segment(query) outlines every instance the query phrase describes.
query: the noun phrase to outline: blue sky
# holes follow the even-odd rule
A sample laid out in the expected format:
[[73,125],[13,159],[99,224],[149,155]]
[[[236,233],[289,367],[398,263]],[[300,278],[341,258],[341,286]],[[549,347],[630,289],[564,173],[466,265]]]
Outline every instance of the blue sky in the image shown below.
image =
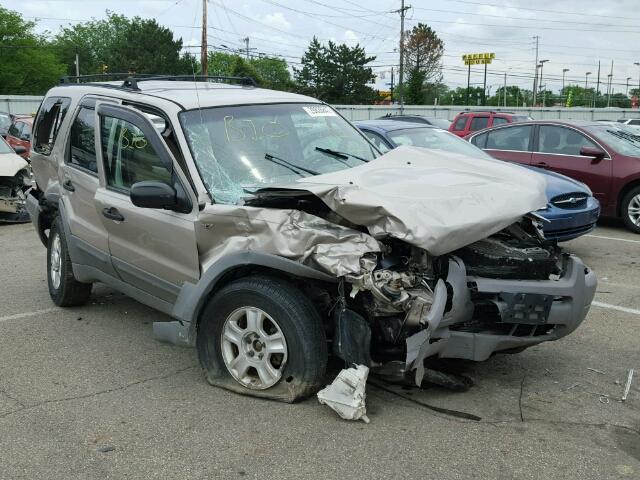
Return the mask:
[[[637,86],[640,70],[633,62],[640,62],[640,12],[637,8],[638,0],[566,0],[562,1],[540,0],[533,2],[526,0],[406,0],[413,7],[407,14],[406,28],[421,22],[430,24],[446,43],[443,61],[445,83],[452,87],[466,85],[466,72],[460,56],[465,53],[496,52],[496,61],[489,67],[488,84],[494,89],[503,84],[505,71],[508,83],[531,89],[535,60],[534,35],[539,35],[540,59],[549,59],[544,68],[544,83],[554,91],[561,87],[562,70],[568,67],[567,80],[584,85],[585,73],[591,71],[590,84],[596,81],[598,59],[602,62],[601,81],[605,83],[613,60],[614,91],[624,92],[627,77],[632,77],[631,86]],[[369,54],[375,55],[376,87],[383,87],[389,80],[391,66],[398,63],[399,15],[390,11],[400,7],[399,0],[209,0],[209,46],[234,49],[243,47],[242,37],[250,37],[250,46],[257,52],[280,55],[294,67],[313,35],[321,39],[363,45]],[[181,37],[187,46],[200,44],[201,0],[111,0],[107,2],[94,0],[3,0],[3,6],[17,11],[32,20],[39,18],[38,29],[56,32],[62,25],[104,16],[106,9],[129,16],[151,17],[172,29],[176,37]],[[472,74],[472,83],[482,83],[482,67],[476,67]]]

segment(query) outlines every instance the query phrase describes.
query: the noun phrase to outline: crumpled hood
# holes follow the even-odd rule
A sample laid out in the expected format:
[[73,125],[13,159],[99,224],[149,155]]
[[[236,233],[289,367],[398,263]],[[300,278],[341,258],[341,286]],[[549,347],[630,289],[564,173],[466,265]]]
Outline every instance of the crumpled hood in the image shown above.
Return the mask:
[[442,255],[489,236],[519,220],[524,214],[546,207],[545,182],[543,176],[520,167],[496,160],[482,159],[414,147],[402,146],[360,166],[326,174],[305,178],[278,188],[262,189],[255,193],[276,194],[275,190],[297,190],[310,192],[320,198],[327,206],[352,223],[366,227],[371,235],[378,239],[391,236],[422,248],[434,255]]
[[12,152],[10,153],[6,153],[0,154],[0,176],[7,177],[12,177],[16,175],[19,171],[27,167],[28,164],[22,157]]

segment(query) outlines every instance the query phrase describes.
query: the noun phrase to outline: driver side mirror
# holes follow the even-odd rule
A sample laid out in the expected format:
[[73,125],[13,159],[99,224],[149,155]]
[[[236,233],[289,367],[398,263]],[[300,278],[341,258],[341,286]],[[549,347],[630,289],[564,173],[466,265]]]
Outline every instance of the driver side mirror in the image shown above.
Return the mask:
[[138,207],[145,208],[163,209],[172,210],[178,206],[178,199],[176,190],[171,186],[163,182],[155,181],[142,181],[133,184],[130,189],[130,197],[133,204]]
[[580,155],[582,156],[591,157],[597,160],[601,160],[607,155],[604,151],[599,148],[595,147],[589,147],[585,146],[580,149]]
[[27,149],[23,146],[18,146],[14,147],[14,152],[19,155],[21,155],[27,152]]

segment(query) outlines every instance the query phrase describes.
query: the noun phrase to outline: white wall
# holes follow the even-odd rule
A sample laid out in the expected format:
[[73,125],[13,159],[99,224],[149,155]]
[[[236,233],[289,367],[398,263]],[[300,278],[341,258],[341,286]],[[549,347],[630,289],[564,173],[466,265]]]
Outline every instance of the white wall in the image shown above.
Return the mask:
[[8,95],[0,95],[0,112],[4,112],[18,114],[35,114],[43,98],[42,96],[30,96]]
[[[562,119],[585,120],[615,120],[623,118],[640,118],[640,111],[631,109],[603,108],[599,109],[577,108],[508,108],[494,107],[493,111],[508,111],[528,115],[535,119]],[[374,119],[389,113],[400,113],[400,107],[394,106],[339,105],[334,106],[349,120],[363,120]],[[39,96],[25,96],[9,95],[0,97],[0,111],[12,113],[25,114],[35,113],[43,97]],[[452,120],[459,112],[469,108],[461,106],[405,106],[404,112],[408,114],[417,114]],[[474,110],[478,107],[469,107]],[[492,108],[486,106],[487,110]]]

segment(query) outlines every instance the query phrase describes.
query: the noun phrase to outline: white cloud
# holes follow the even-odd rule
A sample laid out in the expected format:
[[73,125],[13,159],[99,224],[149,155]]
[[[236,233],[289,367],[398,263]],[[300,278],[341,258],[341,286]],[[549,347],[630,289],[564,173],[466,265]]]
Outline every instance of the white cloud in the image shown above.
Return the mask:
[[344,32],[344,37],[345,41],[358,41],[359,39],[358,35],[352,31],[350,30],[348,30]]
[[291,23],[287,20],[282,12],[277,12],[275,13],[267,14],[261,18],[261,21],[270,26],[281,29],[286,30],[291,30]]

